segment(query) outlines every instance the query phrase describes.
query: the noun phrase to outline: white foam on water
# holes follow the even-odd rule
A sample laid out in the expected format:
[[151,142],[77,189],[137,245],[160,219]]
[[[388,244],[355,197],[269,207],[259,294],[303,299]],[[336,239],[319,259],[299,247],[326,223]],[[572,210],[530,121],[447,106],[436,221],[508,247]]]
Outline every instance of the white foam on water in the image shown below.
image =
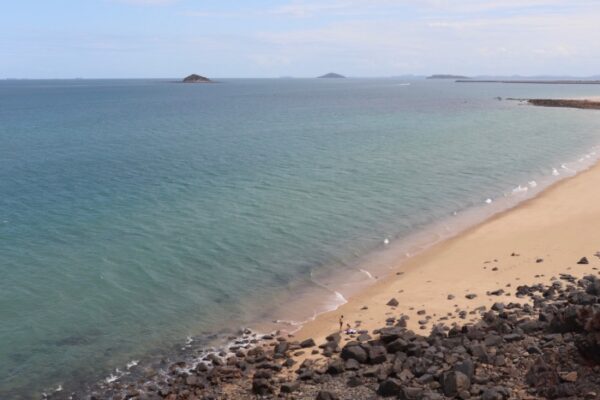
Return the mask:
[[126,364],[126,368],[129,369],[130,369],[138,365],[139,364],[139,360],[133,360],[131,361]]
[[347,303],[348,302],[347,300],[340,292],[336,291],[335,290],[335,295],[337,300],[341,301],[341,304],[338,305],[338,307],[342,305]]
[[386,237],[383,242],[386,246],[387,245],[390,243],[390,240]]
[[513,189],[512,192],[514,194],[523,193],[528,191],[528,187],[519,185],[519,186]]
[[485,201],[486,204],[490,204],[494,201],[490,198],[489,198],[485,200]]
[[553,176],[558,176],[560,175],[559,171],[555,168],[553,168],[552,173]]
[[365,274],[368,278],[373,280],[375,279],[372,274],[368,271],[364,269],[360,269],[361,272]]
[[534,188],[538,186],[537,182],[534,180],[530,181],[528,183],[531,188]]
[[291,326],[298,326],[302,324],[302,322],[290,320],[284,320],[278,319],[274,321],[275,323],[280,324]]

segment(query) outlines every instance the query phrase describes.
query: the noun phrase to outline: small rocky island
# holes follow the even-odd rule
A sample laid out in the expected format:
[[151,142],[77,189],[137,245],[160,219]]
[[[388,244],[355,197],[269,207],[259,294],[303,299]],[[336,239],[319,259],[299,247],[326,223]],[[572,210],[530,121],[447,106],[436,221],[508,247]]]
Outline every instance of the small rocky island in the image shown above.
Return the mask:
[[183,79],[182,83],[211,83],[212,81],[206,77],[195,74],[191,74]]
[[346,78],[346,77],[340,74],[335,73],[331,72],[324,75],[317,77],[320,78],[332,78],[337,79],[342,78]]

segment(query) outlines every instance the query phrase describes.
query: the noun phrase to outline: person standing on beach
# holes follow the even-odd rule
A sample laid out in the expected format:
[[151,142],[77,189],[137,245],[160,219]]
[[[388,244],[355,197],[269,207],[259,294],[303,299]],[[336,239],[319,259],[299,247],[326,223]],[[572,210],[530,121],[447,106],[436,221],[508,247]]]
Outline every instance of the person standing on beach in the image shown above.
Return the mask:
[[344,316],[342,315],[341,314],[339,321],[339,331],[341,332],[343,329],[343,320]]

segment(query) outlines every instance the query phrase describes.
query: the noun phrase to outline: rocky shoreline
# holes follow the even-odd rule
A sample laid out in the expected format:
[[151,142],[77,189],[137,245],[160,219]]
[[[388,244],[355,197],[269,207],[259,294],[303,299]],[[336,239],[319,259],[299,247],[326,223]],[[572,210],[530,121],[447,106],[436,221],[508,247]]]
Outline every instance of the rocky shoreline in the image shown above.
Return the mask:
[[[552,278],[549,284],[521,285],[513,288],[509,283],[487,294],[499,299],[489,310],[484,305],[468,312],[457,307],[446,316],[430,315],[426,309],[418,311],[421,330],[429,323],[436,322],[427,336],[412,332],[407,326],[408,317],[400,314],[388,318],[385,326],[373,331],[360,330],[360,322],[356,323],[357,330],[331,333],[322,344],[310,339],[298,342],[290,335],[266,335],[261,337],[248,331],[221,351],[208,354],[192,363],[183,361],[173,363],[161,374],[136,382],[114,382],[100,390],[73,399],[166,399],[170,400],[283,398],[288,399],[368,399],[385,398],[418,399],[595,399],[600,398],[600,280],[594,275],[576,276],[566,273]],[[445,323],[453,314],[466,321],[464,325]],[[501,302],[501,298],[515,295],[519,301]],[[590,264],[586,257],[579,259],[579,265]],[[467,294],[466,298],[474,303],[478,298]],[[472,323],[465,320],[477,316],[477,321]]]

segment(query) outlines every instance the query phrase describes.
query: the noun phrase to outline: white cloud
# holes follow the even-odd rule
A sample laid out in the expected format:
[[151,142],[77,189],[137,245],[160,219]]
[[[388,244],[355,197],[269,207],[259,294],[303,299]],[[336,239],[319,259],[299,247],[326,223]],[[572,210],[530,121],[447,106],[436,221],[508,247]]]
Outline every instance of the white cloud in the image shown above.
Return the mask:
[[[436,17],[428,14],[419,18],[399,20],[395,17],[362,20],[357,18],[334,20],[314,28],[279,31],[265,31],[257,35],[258,40],[262,41],[277,54],[293,54],[294,59],[307,64],[317,64],[320,59],[333,60],[342,65],[352,66],[358,74],[371,75],[410,73],[428,73],[443,70],[450,70],[467,74],[536,74],[544,72],[574,74],[584,70],[591,74],[600,72],[600,43],[581,39],[600,37],[600,26],[597,21],[600,4],[593,4],[582,10],[576,9],[560,13],[553,10],[526,14],[516,13],[505,13],[465,15],[447,15]],[[524,1],[530,5],[555,3],[550,0]],[[429,7],[438,3],[438,7],[445,6],[444,2],[430,1]],[[586,2],[574,2],[581,6]]]

